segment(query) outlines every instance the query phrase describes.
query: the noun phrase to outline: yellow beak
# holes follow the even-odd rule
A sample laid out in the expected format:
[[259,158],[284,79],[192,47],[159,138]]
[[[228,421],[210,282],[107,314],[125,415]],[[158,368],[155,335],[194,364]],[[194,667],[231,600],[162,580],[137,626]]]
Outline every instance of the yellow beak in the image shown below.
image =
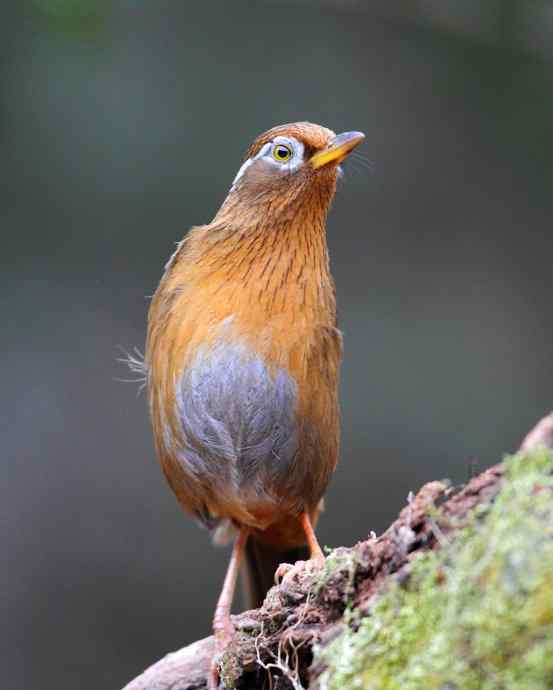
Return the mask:
[[355,131],[350,132],[345,132],[336,136],[334,140],[324,149],[314,154],[310,160],[311,165],[315,170],[330,163],[334,163],[338,164],[346,158],[352,150],[360,144],[365,138],[365,134]]

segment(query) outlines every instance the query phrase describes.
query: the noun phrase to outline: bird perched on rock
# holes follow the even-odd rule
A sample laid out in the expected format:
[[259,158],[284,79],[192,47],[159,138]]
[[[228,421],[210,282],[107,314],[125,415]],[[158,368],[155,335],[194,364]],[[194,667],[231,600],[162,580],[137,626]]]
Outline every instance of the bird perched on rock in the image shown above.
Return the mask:
[[[321,501],[337,461],[339,440],[338,379],[341,356],[341,336],[336,326],[335,286],[330,272],[326,236],[326,216],[335,192],[341,161],[365,138],[359,131],[337,134],[322,126],[302,122],[275,127],[259,136],[249,149],[226,198],[210,225],[192,228],[169,261],[149,311],[146,359],[150,407],[157,451],[166,477],[183,508],[214,532],[216,540],[235,533],[237,537],[213,622],[217,653],[223,650],[233,634],[230,612],[238,571],[245,552],[251,605],[259,605],[272,582],[277,563],[297,557],[307,544],[311,559],[324,558],[313,531]],[[211,689],[218,687],[217,656],[208,682]]]

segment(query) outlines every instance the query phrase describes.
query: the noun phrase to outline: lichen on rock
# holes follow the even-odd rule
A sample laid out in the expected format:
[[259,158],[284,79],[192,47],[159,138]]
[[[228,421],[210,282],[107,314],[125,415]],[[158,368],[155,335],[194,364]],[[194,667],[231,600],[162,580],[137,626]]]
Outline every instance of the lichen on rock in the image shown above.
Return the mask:
[[553,455],[542,449],[506,458],[504,465],[504,476],[500,491],[468,514],[461,528],[450,529],[447,516],[438,510],[435,518],[437,549],[423,551],[411,561],[404,577],[397,578],[366,607],[359,607],[341,634],[326,645],[314,648],[315,665],[325,669],[315,682],[320,690],[489,690],[551,690],[553,686]]

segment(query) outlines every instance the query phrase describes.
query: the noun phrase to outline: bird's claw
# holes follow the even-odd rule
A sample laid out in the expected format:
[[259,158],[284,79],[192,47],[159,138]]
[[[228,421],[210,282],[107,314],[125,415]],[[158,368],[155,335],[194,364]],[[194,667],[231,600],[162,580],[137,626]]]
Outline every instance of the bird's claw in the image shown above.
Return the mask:
[[221,674],[219,670],[219,662],[221,657],[217,653],[211,661],[211,666],[209,670],[209,674],[207,678],[207,690],[223,690],[224,685],[221,681]]
[[220,690],[220,677],[218,661],[216,656],[212,661],[208,677],[207,684],[207,690]]
[[275,572],[274,579],[276,585],[280,585],[285,577],[295,566],[295,564],[285,563],[281,563],[277,568]]
[[215,623],[214,628],[215,650],[212,658],[207,680],[207,690],[223,690],[225,686],[221,681],[220,664],[222,656],[232,641],[235,630],[229,617],[221,619]]
[[299,560],[294,564],[284,563],[280,564],[275,572],[275,582],[277,585],[281,585],[285,577],[289,575],[293,571],[299,572],[303,570],[311,571],[319,568],[323,566],[325,561],[324,557],[315,556],[307,560]]

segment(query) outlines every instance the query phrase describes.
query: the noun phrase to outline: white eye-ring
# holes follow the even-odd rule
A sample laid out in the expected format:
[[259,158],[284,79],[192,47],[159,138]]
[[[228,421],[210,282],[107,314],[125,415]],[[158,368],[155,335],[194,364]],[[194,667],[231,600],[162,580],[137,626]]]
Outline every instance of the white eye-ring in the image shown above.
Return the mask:
[[304,147],[301,142],[291,137],[276,137],[270,144],[270,148],[264,156],[269,162],[278,164],[279,168],[284,169],[288,171],[292,171],[298,168],[303,162]]
[[251,164],[257,160],[263,159],[272,165],[281,172],[294,172],[303,162],[304,147],[303,143],[291,137],[287,137],[279,136],[264,145],[255,156],[245,161],[239,170],[232,183],[231,192],[242,177]]

